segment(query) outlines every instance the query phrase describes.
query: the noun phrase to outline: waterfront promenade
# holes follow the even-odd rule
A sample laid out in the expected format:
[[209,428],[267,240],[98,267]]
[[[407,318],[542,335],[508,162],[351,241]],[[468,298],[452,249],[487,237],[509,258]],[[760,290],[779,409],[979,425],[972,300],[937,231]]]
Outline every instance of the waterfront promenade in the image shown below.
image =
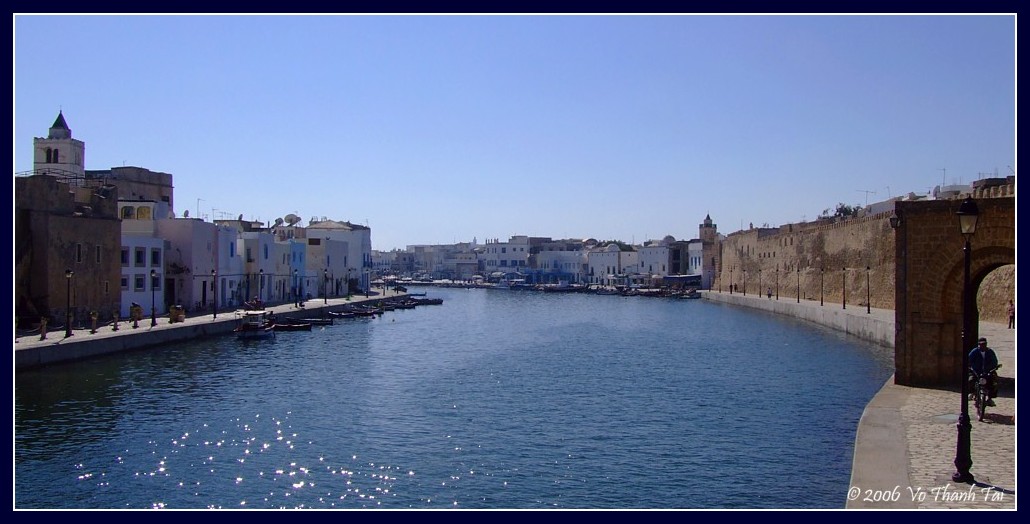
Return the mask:
[[[198,312],[186,317],[183,322],[170,323],[168,315],[158,316],[153,327],[149,314],[138,322],[138,327],[133,328],[133,322],[124,320],[118,321],[118,330],[114,332],[112,324],[98,326],[96,333],[91,333],[91,328],[73,328],[71,337],[67,337],[64,327],[49,330],[41,341],[39,332],[14,337],[15,369],[31,367],[127,351],[144,349],[180,341],[231,333],[238,323],[237,308],[216,311]],[[370,303],[407,294],[391,290],[377,290],[367,296],[356,294],[349,297],[315,298],[306,300],[299,309],[293,302],[269,305],[265,309],[280,319],[293,318],[298,319],[323,317],[327,311],[338,311],[348,304]]]
[[[864,410],[857,430],[849,493],[841,493],[842,503],[851,509],[1016,509],[1015,350],[1015,331],[1000,323],[980,322],[979,332],[996,352],[1003,367],[999,371],[999,397],[983,422],[977,421],[974,408],[970,401],[972,473],[978,483],[974,486],[952,482],[957,436],[956,422],[961,408],[961,396],[958,391],[908,387],[895,384],[892,375]],[[875,343],[892,346],[895,320],[893,310],[870,308],[851,303],[846,310],[839,304],[791,298],[769,299],[765,296],[704,292],[705,299],[793,316],[845,331]]]

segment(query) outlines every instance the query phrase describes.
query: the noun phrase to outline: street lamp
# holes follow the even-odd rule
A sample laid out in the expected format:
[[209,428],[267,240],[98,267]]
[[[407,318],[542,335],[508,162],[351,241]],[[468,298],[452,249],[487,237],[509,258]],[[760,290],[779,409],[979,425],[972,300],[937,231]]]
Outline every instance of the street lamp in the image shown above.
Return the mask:
[[746,276],[747,272],[746,269],[743,269],[743,294],[746,298]]
[[734,291],[734,286],[733,273],[735,269],[735,267],[731,266],[730,277],[730,294],[732,295]]
[[323,289],[324,305],[327,305],[327,297],[328,273],[327,269],[323,269]]
[[150,273],[151,283],[152,296],[151,319],[151,327],[157,326],[156,315],[156,310],[155,285],[157,274],[156,270],[151,269]]
[[71,292],[70,290],[71,280],[74,274],[73,270],[66,269],[65,273],[66,279],[66,329],[65,338],[72,336],[73,335],[71,326],[72,320],[72,314],[70,308],[70,302]]
[[842,309],[846,309],[846,266],[842,270]]
[[759,279],[758,285],[759,284],[757,292],[758,296],[760,297],[762,293],[761,289],[762,285],[762,271],[760,268],[758,271]]
[[820,271],[820,305],[823,306],[824,304],[824,274],[825,268],[821,266]]
[[295,302],[295,308],[299,306],[299,295],[300,291],[299,288],[298,275],[298,271],[296,268],[293,273],[294,279],[293,287]]
[[779,270],[777,266],[775,279],[776,285],[776,299],[778,302],[778,278]]
[[800,294],[801,290],[800,283],[800,268],[799,265],[796,269],[797,277],[797,303],[800,304]]
[[954,463],[957,469],[952,477],[955,482],[974,484],[974,478],[970,471],[972,464],[970,449],[970,434],[971,428],[968,409],[968,382],[966,378],[969,366],[968,359],[968,349],[971,345],[972,332],[970,325],[973,316],[971,310],[974,298],[970,290],[971,238],[975,232],[978,218],[978,208],[972,198],[967,196],[957,211],[961,233],[964,237],[964,272],[962,302],[962,368],[959,374],[961,385],[961,412],[957,426],[957,445]]
[[868,266],[866,267],[867,281],[867,314],[871,314],[870,293],[870,282],[869,277],[870,267]]
[[263,301],[263,297],[264,295],[263,291],[264,283],[263,272],[263,268],[259,270],[259,301]]
[[211,272],[212,282],[211,280],[212,292],[212,303],[213,319],[217,319],[217,274],[215,269],[212,269]]

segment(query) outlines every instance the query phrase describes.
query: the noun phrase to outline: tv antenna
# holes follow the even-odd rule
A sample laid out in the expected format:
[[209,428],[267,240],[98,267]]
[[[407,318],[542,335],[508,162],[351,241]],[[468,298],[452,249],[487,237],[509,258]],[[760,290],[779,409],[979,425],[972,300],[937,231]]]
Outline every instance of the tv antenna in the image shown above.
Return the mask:
[[876,194],[876,191],[866,190],[857,190],[857,191],[865,193],[866,197],[865,201],[865,205],[868,206],[868,198],[869,194]]

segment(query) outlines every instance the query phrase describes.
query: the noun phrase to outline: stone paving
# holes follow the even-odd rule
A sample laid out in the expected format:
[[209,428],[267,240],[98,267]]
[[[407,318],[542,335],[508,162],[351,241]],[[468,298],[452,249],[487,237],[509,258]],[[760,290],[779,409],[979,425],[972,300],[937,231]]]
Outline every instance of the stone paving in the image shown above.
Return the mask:
[[1016,509],[1016,428],[1015,423],[1016,401],[1014,393],[1015,363],[1015,330],[1008,330],[1003,324],[980,323],[980,335],[988,338],[989,344],[998,354],[1003,367],[999,370],[999,398],[995,399],[997,406],[988,409],[984,421],[977,421],[973,403],[968,403],[971,414],[971,454],[973,461],[971,472],[977,481],[974,486],[952,482],[951,474],[955,472],[954,460],[957,446],[957,418],[961,408],[961,395],[955,391],[890,386],[905,391],[907,399],[900,408],[902,422],[905,428],[909,466],[909,484],[902,487],[904,496],[910,496],[909,488],[916,494],[916,507],[923,509],[949,509],[956,508],[979,509]]

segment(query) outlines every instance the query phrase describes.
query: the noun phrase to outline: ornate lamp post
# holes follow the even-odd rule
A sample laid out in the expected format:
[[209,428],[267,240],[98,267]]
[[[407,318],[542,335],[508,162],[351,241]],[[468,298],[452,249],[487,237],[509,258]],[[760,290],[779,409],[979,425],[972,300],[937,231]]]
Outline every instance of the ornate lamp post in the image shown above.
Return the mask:
[[733,274],[735,267],[731,266],[730,275],[730,287],[729,285],[730,290],[730,294],[732,295],[734,291],[734,287]]
[[328,283],[328,270],[324,268],[323,273],[323,289],[324,305],[327,305],[327,297],[328,291],[327,287]]
[[300,292],[298,278],[298,270],[294,268],[293,276],[294,278],[293,287],[295,303],[295,308],[299,306],[299,296]]
[[263,301],[264,294],[263,291],[264,285],[263,268],[259,270],[259,301]]
[[962,367],[959,374],[961,385],[961,411],[957,427],[957,443],[955,461],[956,471],[952,477],[955,482],[974,484],[974,478],[970,471],[972,464],[970,449],[970,435],[971,427],[968,409],[968,382],[966,378],[969,366],[968,356],[972,335],[970,325],[973,316],[971,310],[974,298],[970,290],[971,238],[975,232],[978,218],[978,209],[972,197],[967,197],[961,204],[957,213],[961,232],[964,237],[964,273],[962,303]]
[[156,315],[156,311],[155,284],[157,276],[157,271],[151,268],[150,275],[152,295],[151,320],[151,327],[157,326]]
[[71,280],[74,274],[73,270],[66,269],[65,273],[66,279],[66,327],[65,338],[69,337],[73,335],[71,326],[72,320],[72,314],[70,308],[70,302],[71,292],[70,290]]
[[217,319],[217,273],[215,269],[211,269],[212,284],[212,303],[213,319]]
[[743,294],[746,298],[746,276],[747,272],[746,269],[743,269]]
[[759,268],[758,273],[759,278],[758,285],[759,283],[757,293],[759,297],[762,295],[761,286],[762,288],[762,270],[760,269]]
[[778,302],[778,278],[779,270],[777,266],[776,273],[775,281],[776,283],[776,299]]

